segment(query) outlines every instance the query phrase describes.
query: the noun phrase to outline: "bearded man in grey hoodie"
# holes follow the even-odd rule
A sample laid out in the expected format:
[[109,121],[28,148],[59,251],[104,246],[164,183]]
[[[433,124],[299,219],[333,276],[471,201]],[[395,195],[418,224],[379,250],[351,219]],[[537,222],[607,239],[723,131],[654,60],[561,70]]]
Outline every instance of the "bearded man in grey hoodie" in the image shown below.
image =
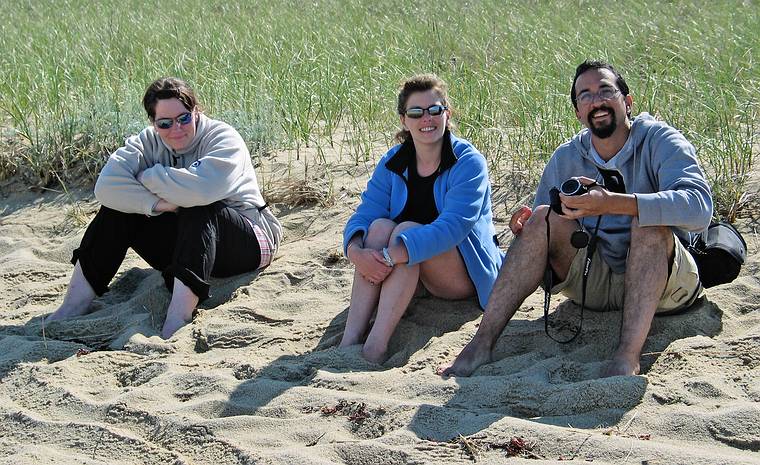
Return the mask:
[[[631,119],[632,98],[625,80],[610,64],[588,60],[577,67],[570,95],[578,119],[586,128],[557,149],[545,168],[537,190],[533,209],[522,207],[511,217],[510,228],[516,237],[509,250],[494,287],[482,321],[474,337],[452,363],[438,369],[442,375],[469,376],[478,366],[491,361],[491,351],[506,325],[524,300],[541,284],[548,263],[553,278],[550,292],[563,294],[581,304],[586,252],[571,245],[571,234],[580,229],[596,233],[597,252],[592,256],[586,289],[585,307],[595,310],[623,310],[620,343],[600,372],[600,376],[633,375],[639,373],[641,352],[655,313],[675,312],[690,306],[702,293],[696,264],[679,239],[687,240],[709,227],[713,207],[710,189],[698,164],[694,148],[679,131],[645,113]],[[550,211],[550,189],[574,177],[589,189],[581,195],[559,195],[562,215]]]

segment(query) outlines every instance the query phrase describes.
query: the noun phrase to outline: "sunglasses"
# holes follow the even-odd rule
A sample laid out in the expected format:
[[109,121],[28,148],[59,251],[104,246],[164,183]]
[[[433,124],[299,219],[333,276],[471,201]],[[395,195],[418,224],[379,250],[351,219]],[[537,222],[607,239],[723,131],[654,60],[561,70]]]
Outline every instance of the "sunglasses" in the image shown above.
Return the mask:
[[447,106],[441,105],[434,105],[425,109],[418,107],[413,107],[405,110],[405,116],[414,119],[418,119],[422,117],[426,111],[427,111],[430,116],[438,116],[442,114],[446,109],[447,111]]
[[175,121],[182,126],[189,124],[193,121],[193,116],[191,112],[186,112],[181,114],[175,118],[161,118],[155,120],[155,124],[158,129],[166,130],[171,129],[174,125]]

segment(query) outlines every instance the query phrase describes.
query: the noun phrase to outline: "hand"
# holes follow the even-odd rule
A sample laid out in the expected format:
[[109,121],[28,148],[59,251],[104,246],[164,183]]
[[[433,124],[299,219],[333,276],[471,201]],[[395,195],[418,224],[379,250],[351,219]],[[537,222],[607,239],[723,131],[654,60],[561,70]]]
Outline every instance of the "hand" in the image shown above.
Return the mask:
[[[595,216],[611,214],[620,215],[638,216],[638,205],[635,195],[615,193],[607,190],[604,187],[598,186],[591,187],[588,193],[578,196],[566,196],[560,193],[560,198],[562,205],[563,216],[567,218],[574,219],[591,216]],[[576,178],[585,185],[590,185],[595,184],[595,180],[585,177]]]
[[608,199],[611,193],[600,187],[592,189],[586,194],[575,196],[568,196],[560,194],[563,216],[570,219],[576,219],[589,216],[596,216],[610,213],[607,209]]
[[359,274],[367,281],[371,284],[376,285],[382,283],[393,270],[386,264],[381,252],[370,248],[362,248],[357,245],[354,245],[349,248],[349,259],[355,266]]
[[154,212],[176,212],[179,207],[178,206],[163,199],[160,199],[154,208]]
[[509,225],[510,229],[514,235],[519,235],[523,229],[525,222],[533,215],[531,210],[528,206],[522,205],[518,210],[514,212],[510,220]]

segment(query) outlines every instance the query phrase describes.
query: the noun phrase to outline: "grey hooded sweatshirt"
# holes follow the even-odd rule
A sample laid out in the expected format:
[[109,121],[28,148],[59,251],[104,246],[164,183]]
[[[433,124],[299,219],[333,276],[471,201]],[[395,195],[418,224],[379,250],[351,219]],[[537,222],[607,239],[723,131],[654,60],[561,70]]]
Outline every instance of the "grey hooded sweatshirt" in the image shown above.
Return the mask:
[[[640,226],[670,226],[679,238],[689,240],[692,234],[701,233],[708,227],[712,216],[713,206],[710,188],[697,161],[694,148],[679,131],[645,113],[642,113],[633,120],[630,135],[624,146],[613,158],[603,165],[599,164],[591,153],[591,132],[586,128],[556,150],[545,168],[536,193],[534,207],[550,204],[549,190],[572,177],[585,176],[604,184],[599,168],[616,171],[622,178],[626,193],[635,195],[638,208],[638,219]],[[605,261],[615,273],[623,273],[630,243],[630,226],[632,217],[625,215],[603,215],[600,224],[598,250]],[[598,217],[586,217],[581,220],[587,231],[592,232]]]
[[105,206],[126,213],[157,215],[153,208],[161,198],[180,207],[189,207],[206,205],[219,201],[236,210],[265,231],[273,248],[273,254],[282,239],[282,227],[269,208],[261,208],[266,205],[259,188],[256,175],[245,143],[237,131],[226,123],[211,119],[200,113],[194,138],[186,148],[176,151],[167,146],[151,125],[137,135],[127,138],[124,146],[118,149],[109,157],[96,182],[95,195],[99,202]]

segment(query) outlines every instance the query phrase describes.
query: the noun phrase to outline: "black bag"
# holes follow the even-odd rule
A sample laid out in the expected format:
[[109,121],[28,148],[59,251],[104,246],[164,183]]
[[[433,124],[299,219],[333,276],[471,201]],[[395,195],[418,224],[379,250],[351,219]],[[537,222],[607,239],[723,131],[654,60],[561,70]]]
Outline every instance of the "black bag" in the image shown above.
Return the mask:
[[690,244],[684,244],[695,260],[702,285],[707,288],[717,285],[731,282],[737,277],[746,258],[746,243],[744,239],[734,226],[727,222],[712,222],[705,234],[697,235]]

